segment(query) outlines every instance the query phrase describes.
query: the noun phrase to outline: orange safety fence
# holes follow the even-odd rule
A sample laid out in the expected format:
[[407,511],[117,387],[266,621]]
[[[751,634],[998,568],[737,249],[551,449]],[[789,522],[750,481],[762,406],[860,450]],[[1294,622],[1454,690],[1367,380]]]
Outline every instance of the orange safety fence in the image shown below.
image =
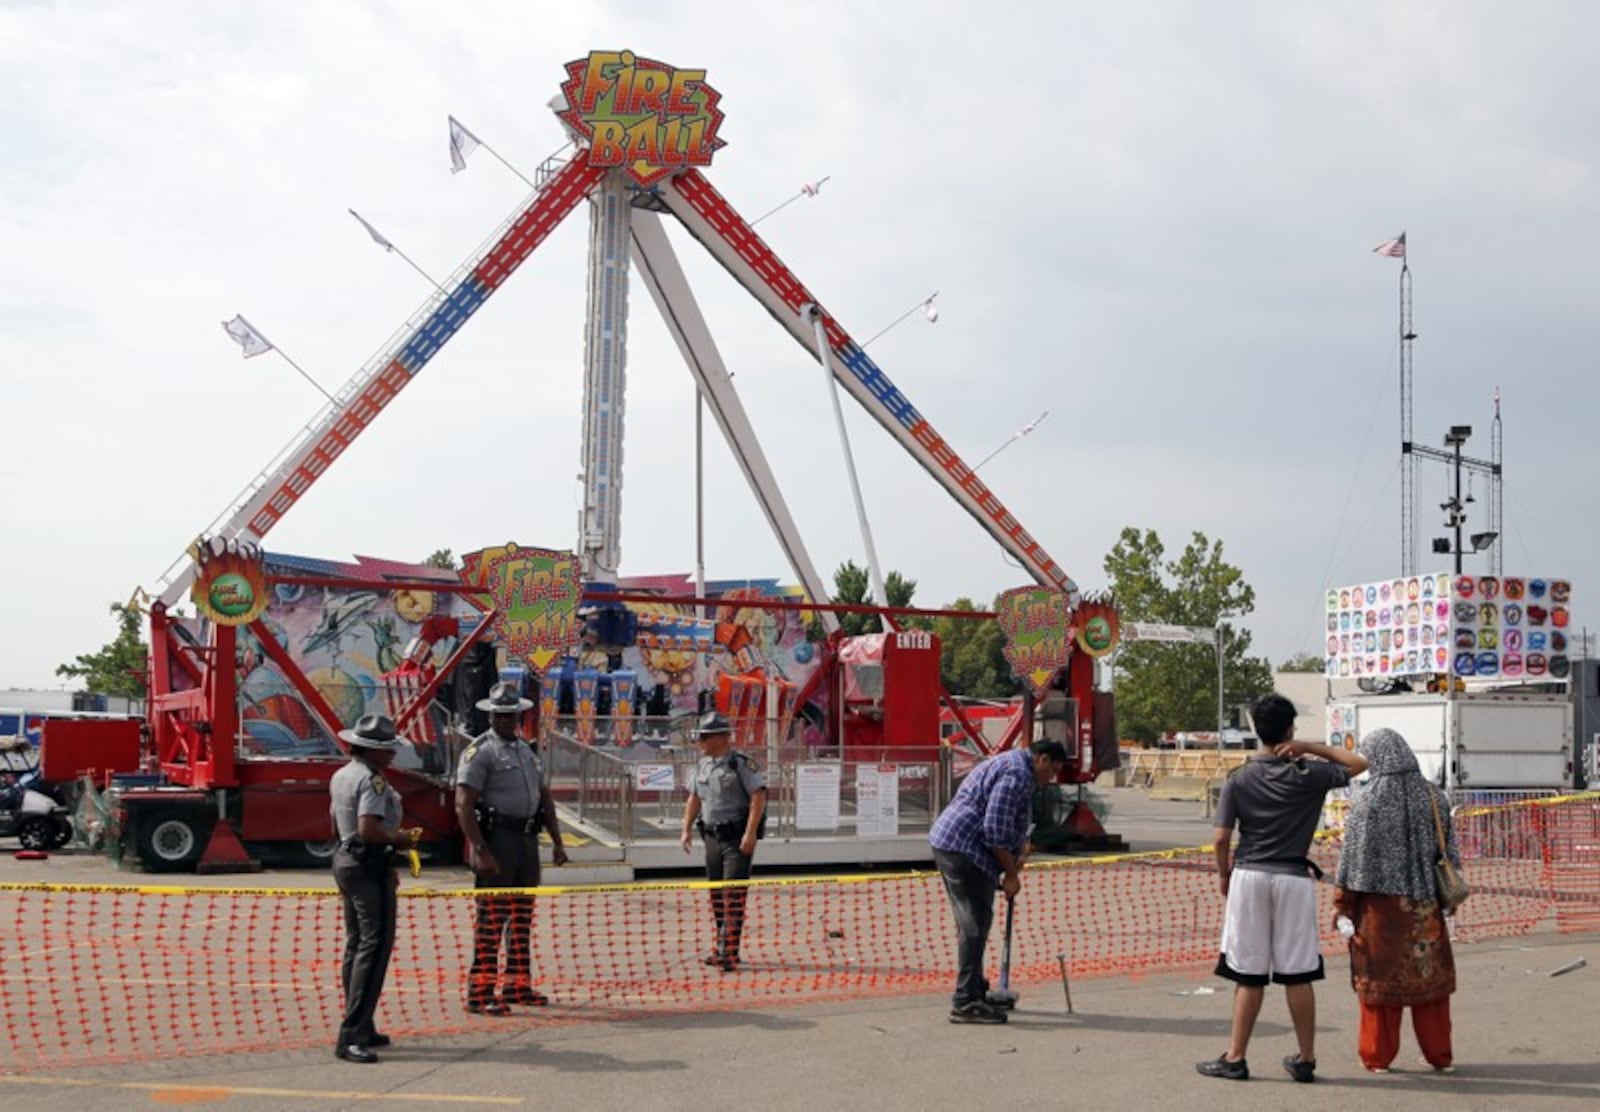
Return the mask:
[[[532,979],[552,1004],[491,1019],[464,1011],[476,899],[470,892],[402,890],[396,948],[377,1017],[380,1030],[405,1038],[680,1012],[746,1008],[949,989],[954,978],[954,928],[937,873],[748,881],[741,965],[727,973],[701,961],[712,944],[712,885],[701,882],[533,889]],[[0,929],[5,967],[0,1071],[155,1059],[187,1054],[331,1046],[341,1014],[339,979],[345,934],[340,900],[333,890],[0,884]],[[1188,970],[1203,975],[1216,958],[1222,903],[1209,850],[1039,862],[1029,867],[1017,908],[1012,981],[1023,990],[1046,990],[1060,979],[1059,954],[1074,977]],[[1458,811],[1456,821],[1474,894],[1456,917],[1456,937],[1466,941],[1520,934],[1547,925],[1563,931],[1600,930],[1600,793]],[[1320,885],[1325,951],[1342,945],[1332,928],[1331,884]],[[1340,847],[1334,838],[1320,840],[1313,855],[1331,877]],[[1002,907],[998,899],[989,962],[998,966]]]

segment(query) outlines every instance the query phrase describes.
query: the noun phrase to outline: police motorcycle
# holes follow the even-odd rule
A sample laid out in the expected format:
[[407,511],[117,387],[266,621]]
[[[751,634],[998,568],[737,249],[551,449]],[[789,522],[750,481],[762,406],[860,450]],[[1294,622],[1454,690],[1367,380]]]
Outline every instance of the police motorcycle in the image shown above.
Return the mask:
[[70,841],[73,831],[68,809],[42,789],[36,755],[29,749],[0,749],[0,837],[16,837],[24,850],[41,851],[61,848]]

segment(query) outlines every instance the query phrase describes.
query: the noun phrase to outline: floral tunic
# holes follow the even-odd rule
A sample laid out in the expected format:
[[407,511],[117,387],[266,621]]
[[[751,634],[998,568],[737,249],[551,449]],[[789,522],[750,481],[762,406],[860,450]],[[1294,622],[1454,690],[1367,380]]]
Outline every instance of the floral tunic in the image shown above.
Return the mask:
[[1336,909],[1354,922],[1356,931],[1349,944],[1352,986],[1362,1003],[1377,1006],[1405,1006],[1435,1002],[1455,992],[1456,983],[1453,953],[1443,916],[1436,902],[1418,902],[1408,897],[1357,892],[1339,888],[1335,894]]

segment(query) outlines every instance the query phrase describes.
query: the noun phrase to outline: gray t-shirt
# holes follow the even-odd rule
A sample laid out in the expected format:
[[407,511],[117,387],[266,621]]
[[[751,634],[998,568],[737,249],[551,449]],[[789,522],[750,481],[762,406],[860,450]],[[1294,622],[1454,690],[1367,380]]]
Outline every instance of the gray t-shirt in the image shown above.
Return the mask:
[[697,766],[693,790],[702,802],[701,821],[712,826],[740,819],[749,813],[751,795],[766,789],[766,778],[749,757],[736,750],[731,750],[720,758],[702,757]]
[[531,818],[539,805],[542,785],[542,766],[533,748],[520,738],[501,739],[490,730],[480,737],[462,753],[456,781],[479,792],[481,804],[512,820]]
[[1350,774],[1342,765],[1317,759],[1288,761],[1271,756],[1250,760],[1224,783],[1215,818],[1215,827],[1230,829],[1237,825],[1241,834],[1234,855],[1235,866],[1267,872],[1306,875],[1306,861],[1327,791],[1349,784]]

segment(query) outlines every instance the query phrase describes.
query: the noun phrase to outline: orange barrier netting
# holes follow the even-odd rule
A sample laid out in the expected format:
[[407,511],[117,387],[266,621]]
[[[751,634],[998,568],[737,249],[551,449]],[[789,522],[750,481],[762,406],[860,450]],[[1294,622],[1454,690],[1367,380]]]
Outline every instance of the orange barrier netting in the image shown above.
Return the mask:
[[[945,992],[954,978],[954,928],[937,873],[749,881],[741,966],[732,973],[710,968],[700,960],[712,946],[711,888],[706,882],[535,889],[532,958],[534,983],[553,1003],[498,1018],[470,1015],[463,1008],[472,947],[475,899],[469,892],[402,892],[396,949],[377,1018],[380,1029],[405,1038],[675,1012],[761,1007],[891,993]],[[23,1070],[220,1052],[332,1045],[341,1010],[339,975],[345,936],[340,900],[331,890],[0,884],[0,927],[5,933],[0,1069]],[[1195,849],[1111,858],[1074,859],[1030,865],[1018,905],[1012,981],[1054,993],[1062,954],[1073,977],[1185,970],[1201,973],[1215,961],[1222,907],[1210,852]],[[1456,936],[1463,941],[1520,934],[1546,924],[1563,931],[1600,930],[1600,794],[1457,811],[1456,824],[1474,894],[1456,918]],[[1324,947],[1331,954],[1343,944],[1332,930],[1331,885],[1322,885]],[[1321,840],[1313,855],[1331,875],[1339,843]],[[999,965],[1000,901],[989,961]]]

